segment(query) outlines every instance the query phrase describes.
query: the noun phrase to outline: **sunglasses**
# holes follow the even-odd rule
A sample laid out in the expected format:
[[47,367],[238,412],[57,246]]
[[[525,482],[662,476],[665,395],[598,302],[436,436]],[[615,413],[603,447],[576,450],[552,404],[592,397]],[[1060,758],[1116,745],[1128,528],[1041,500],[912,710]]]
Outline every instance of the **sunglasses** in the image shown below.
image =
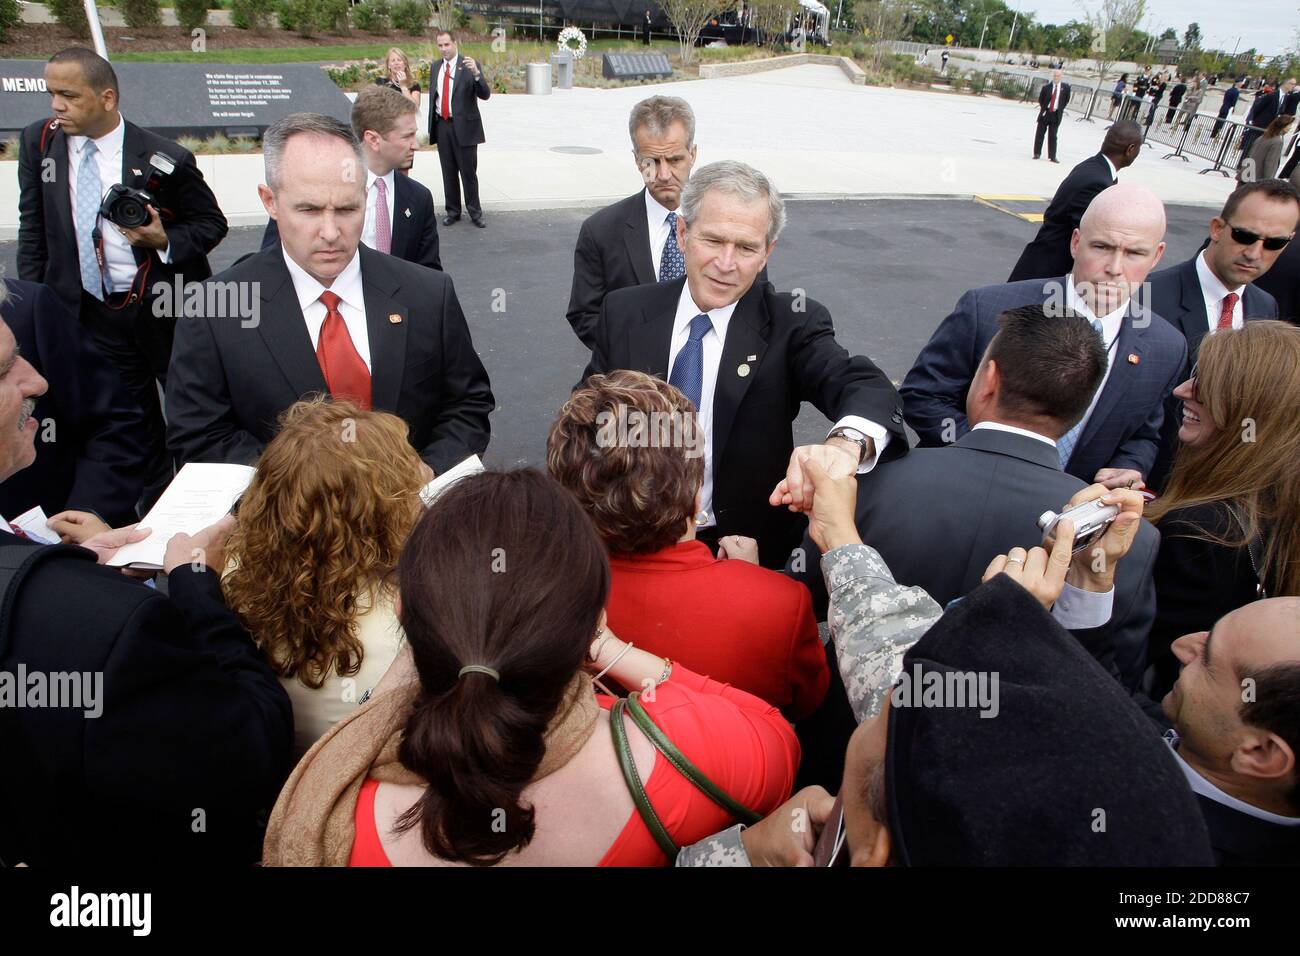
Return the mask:
[[1286,247],[1293,236],[1264,237],[1248,230],[1232,226],[1227,224],[1234,242],[1244,246],[1251,246],[1262,240],[1264,249],[1271,251],[1278,251]]
[[1192,395],[1193,400],[1199,402],[1198,373],[1198,363],[1193,365],[1189,377]]

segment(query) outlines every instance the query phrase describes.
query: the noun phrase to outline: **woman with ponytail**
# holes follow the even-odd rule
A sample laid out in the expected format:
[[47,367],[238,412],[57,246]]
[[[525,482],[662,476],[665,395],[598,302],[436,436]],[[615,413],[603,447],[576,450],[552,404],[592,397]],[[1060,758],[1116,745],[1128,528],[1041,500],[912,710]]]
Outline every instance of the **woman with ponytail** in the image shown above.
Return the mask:
[[[794,733],[776,707],[625,643],[604,627],[610,575],[604,546],[584,510],[561,486],[535,470],[479,474],[458,482],[431,507],[413,530],[397,566],[398,614],[409,642],[369,701],[332,729],[300,762],[279,798],[268,829],[264,860],[270,865],[666,865],[675,849],[736,822],[735,806],[764,815],[790,794],[800,753]],[[669,761],[647,734],[661,734],[725,799],[710,796]],[[594,677],[638,693],[641,716],[611,716],[615,699],[597,690]],[[628,776],[638,776],[651,809],[638,808]],[[647,716],[654,726],[644,732],[637,721]]]

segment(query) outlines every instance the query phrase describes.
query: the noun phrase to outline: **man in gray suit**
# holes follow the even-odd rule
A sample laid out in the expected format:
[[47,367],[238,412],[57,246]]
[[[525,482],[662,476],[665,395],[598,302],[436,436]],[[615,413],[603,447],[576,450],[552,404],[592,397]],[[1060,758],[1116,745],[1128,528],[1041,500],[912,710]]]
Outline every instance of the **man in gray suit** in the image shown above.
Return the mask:
[[[942,606],[977,587],[992,558],[1014,547],[1031,548],[1043,539],[1035,522],[1045,510],[1059,511],[1087,483],[1063,472],[1055,443],[1082,417],[1107,365],[1101,338],[1083,317],[1033,304],[1009,310],[998,318],[998,330],[982,357],[966,397],[966,415],[971,427],[953,446],[919,449],[860,478],[855,520],[864,542],[877,550],[900,584],[921,587]],[[1118,668],[1130,688],[1136,687],[1145,668],[1147,634],[1156,610],[1151,571],[1159,544],[1159,534],[1144,519],[1128,556],[1117,572],[1112,619]],[[819,619],[823,619],[827,601],[815,545],[805,536],[802,552],[796,549],[786,572],[809,585]],[[1064,595],[1056,610],[1063,625],[1072,628]]]

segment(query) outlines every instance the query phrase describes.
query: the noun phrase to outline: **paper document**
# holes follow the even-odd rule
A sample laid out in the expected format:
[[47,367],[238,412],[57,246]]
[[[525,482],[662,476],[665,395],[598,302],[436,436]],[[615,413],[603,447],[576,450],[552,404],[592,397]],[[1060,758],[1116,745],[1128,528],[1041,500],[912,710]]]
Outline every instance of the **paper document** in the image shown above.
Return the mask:
[[47,526],[48,519],[41,506],[37,505],[22,514],[11,522],[12,526],[21,529],[29,539],[44,544],[60,544],[60,535]]
[[485,470],[481,461],[477,455],[473,455],[432,479],[420,492],[426,508],[430,505],[455,482],[470,475],[481,473]]
[[252,480],[255,470],[252,466],[215,463],[187,463],[180,471],[138,526],[152,530],[150,536],[142,541],[123,546],[106,564],[116,567],[128,566],[146,569],[162,569],[167,542],[178,533],[194,534],[220,520],[231,508]]

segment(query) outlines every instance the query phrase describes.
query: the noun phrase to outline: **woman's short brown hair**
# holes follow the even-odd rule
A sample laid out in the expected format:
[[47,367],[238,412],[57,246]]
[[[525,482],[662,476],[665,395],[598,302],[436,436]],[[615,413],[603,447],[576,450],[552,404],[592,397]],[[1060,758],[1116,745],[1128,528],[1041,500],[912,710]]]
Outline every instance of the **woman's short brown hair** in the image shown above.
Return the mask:
[[402,546],[422,509],[419,493],[425,479],[418,456],[407,440],[407,423],[393,414],[364,410],[350,402],[319,399],[295,403],[283,414],[281,428],[260,456],[255,474],[239,505],[239,523],[228,544],[227,555],[233,567],[221,584],[228,604],[257,640],[277,674],[297,677],[308,687],[319,688],[331,674],[354,675],[362,664],[362,647],[355,634],[355,620],[368,593],[384,585],[395,569]]
[[699,429],[693,404],[677,388],[644,373],[625,370],[591,376],[564,404],[548,435],[547,471],[576,497],[588,513],[610,552],[618,554],[646,554],[676,544],[685,531],[687,521],[694,513],[704,471],[704,435]]

